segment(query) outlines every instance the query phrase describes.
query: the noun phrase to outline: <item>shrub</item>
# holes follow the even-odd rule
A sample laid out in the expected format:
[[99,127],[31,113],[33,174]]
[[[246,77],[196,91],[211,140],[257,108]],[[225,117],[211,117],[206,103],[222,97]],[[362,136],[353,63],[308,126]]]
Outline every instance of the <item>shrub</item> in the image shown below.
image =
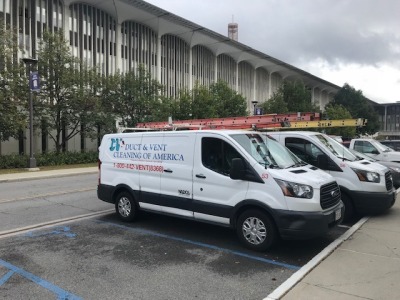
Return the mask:
[[[80,164],[95,163],[98,159],[98,152],[94,151],[89,152],[70,152],[58,153],[54,152],[35,155],[36,161],[38,167],[43,166],[52,166],[63,165]],[[28,155],[19,155],[13,154],[11,155],[0,155],[0,169],[24,168],[27,167]]]

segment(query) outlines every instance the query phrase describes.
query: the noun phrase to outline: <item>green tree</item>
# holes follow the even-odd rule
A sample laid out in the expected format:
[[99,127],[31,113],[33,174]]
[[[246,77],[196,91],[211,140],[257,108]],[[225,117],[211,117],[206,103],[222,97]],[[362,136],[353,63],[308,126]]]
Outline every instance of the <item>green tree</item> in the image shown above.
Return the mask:
[[96,121],[98,120],[99,104],[99,92],[101,89],[101,82],[100,77],[95,70],[89,67],[73,56],[62,32],[54,33],[44,32],[43,39],[40,43],[38,52],[39,68],[39,72],[41,79],[41,89],[37,97],[35,105],[35,116],[41,124],[47,128],[49,137],[54,141],[57,152],[66,151],[66,142],[78,134],[86,135],[92,134],[96,129]]
[[272,113],[279,113],[277,114],[285,113],[289,112],[287,105],[288,104],[284,101],[283,94],[280,92],[275,92],[268,101],[263,102],[261,105],[262,110],[265,114]]
[[26,122],[27,112],[24,108],[27,102],[29,92],[28,87],[28,78],[26,75],[23,63],[17,60],[18,45],[15,33],[11,28],[5,26],[2,20],[0,18],[0,38],[1,42],[0,49],[0,141],[5,141],[12,137],[17,137],[20,130],[26,126]]
[[311,93],[302,82],[296,81],[285,81],[279,89],[275,92],[271,98],[262,104],[265,112],[270,113],[302,112],[310,112],[319,111],[319,108],[314,105],[311,100]]
[[[325,108],[325,113],[327,118],[331,120],[349,119],[353,119],[349,111],[343,106],[339,104],[331,103],[329,103]],[[336,135],[344,137],[354,137],[356,133],[356,127],[333,127],[331,128],[326,128],[326,133],[332,135]]]
[[146,122],[155,121],[158,115],[157,111],[160,110],[162,85],[156,80],[152,79],[151,75],[141,64],[137,69],[124,74],[117,74],[110,76],[107,80],[106,88],[102,94],[103,102],[110,102],[112,110],[116,116],[120,118],[125,126],[130,127],[135,127],[140,122]]
[[241,116],[247,116],[247,106],[245,98],[230,88],[226,82],[218,79],[218,81],[210,85],[210,92],[214,102],[216,115],[220,118],[228,117]]
[[360,134],[371,134],[376,133],[379,129],[379,120],[378,113],[374,109],[372,105],[368,102],[367,98],[363,96],[362,90],[357,90],[353,87],[346,83],[339,91],[334,98],[334,103],[343,105],[351,114],[355,118],[363,118],[368,120],[366,126],[359,129]]
[[191,92],[192,102],[191,108],[192,112],[192,119],[213,118],[218,117],[215,102],[212,95],[207,87],[196,83],[194,87]]

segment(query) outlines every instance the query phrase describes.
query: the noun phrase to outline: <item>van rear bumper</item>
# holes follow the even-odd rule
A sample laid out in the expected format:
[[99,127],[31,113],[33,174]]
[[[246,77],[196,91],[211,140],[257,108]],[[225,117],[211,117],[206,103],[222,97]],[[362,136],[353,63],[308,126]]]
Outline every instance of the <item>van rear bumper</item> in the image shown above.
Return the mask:
[[[326,211],[322,212],[301,212],[282,210],[274,210],[274,217],[280,234],[283,239],[308,239],[324,235],[331,229],[342,222],[344,215],[344,206],[341,200],[337,205]],[[337,220],[335,220],[336,211],[341,210],[341,217]]]
[[386,192],[376,193],[356,191],[349,191],[351,197],[353,201],[354,207],[357,213],[364,215],[372,215],[381,213],[387,210],[395,204],[396,198],[396,193],[394,189],[390,190],[392,191]]
[[113,201],[113,196],[115,189],[115,187],[113,186],[101,184],[100,183],[97,187],[97,196],[100,200],[111,203],[115,203]]

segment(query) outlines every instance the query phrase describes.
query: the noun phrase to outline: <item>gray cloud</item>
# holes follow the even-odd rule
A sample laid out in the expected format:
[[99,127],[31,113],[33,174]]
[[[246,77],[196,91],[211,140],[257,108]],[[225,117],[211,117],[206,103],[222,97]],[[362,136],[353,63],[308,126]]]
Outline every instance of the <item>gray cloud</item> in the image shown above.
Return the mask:
[[236,0],[223,1],[207,0],[192,2],[181,0],[151,0],[150,2],[176,14],[224,35],[227,35],[227,25],[232,19],[232,15],[239,26],[239,41],[265,53],[293,64],[309,60],[322,59],[331,64],[340,62],[377,65],[381,63],[400,64],[400,0],[303,0],[299,1],[291,0],[254,0],[250,1]]

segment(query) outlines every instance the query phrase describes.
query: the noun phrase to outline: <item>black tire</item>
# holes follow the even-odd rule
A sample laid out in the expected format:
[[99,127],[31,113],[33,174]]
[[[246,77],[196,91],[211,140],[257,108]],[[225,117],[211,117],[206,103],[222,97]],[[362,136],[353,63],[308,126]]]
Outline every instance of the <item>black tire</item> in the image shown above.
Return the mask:
[[355,214],[355,211],[354,206],[350,197],[343,193],[341,194],[341,198],[343,202],[345,208],[343,221],[345,222],[349,222],[350,221],[354,218]]
[[134,221],[137,215],[137,211],[138,211],[136,203],[135,203],[131,194],[125,191],[119,194],[116,198],[115,204],[115,208],[116,212],[121,220],[125,222],[130,222]]
[[239,239],[247,248],[257,251],[264,251],[272,247],[276,242],[278,238],[278,234],[274,223],[270,217],[265,213],[261,211],[254,209],[250,209],[243,212],[239,217],[237,221],[236,227],[236,231]]

